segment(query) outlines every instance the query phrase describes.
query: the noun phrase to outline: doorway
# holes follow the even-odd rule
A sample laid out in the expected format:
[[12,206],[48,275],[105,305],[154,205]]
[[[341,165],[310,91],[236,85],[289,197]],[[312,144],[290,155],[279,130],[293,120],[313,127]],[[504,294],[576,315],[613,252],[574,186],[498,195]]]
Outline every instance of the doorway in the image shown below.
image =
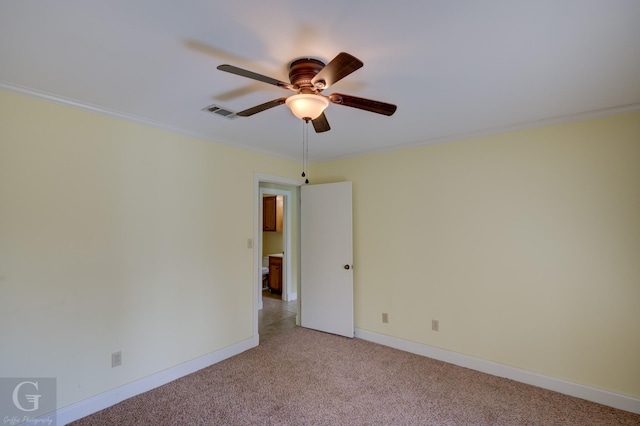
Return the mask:
[[[254,174],[254,239],[253,251],[254,257],[254,337],[260,336],[260,342],[300,323],[299,316],[299,293],[298,288],[299,272],[299,188],[301,181],[269,175]],[[280,196],[283,198],[282,254],[282,295],[268,292],[263,293],[263,277],[262,270],[265,263],[264,258],[278,253],[263,253],[263,204],[262,199],[265,194]]]

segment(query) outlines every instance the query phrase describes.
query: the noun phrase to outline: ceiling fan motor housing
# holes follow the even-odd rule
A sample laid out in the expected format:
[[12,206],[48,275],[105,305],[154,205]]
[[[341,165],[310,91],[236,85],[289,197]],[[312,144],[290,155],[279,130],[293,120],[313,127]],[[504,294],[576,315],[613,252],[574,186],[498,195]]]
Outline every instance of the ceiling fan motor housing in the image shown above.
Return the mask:
[[311,58],[304,58],[293,61],[290,65],[289,70],[289,77],[291,84],[299,90],[299,93],[304,94],[318,93],[323,90],[325,85],[323,81],[318,82],[314,85],[311,80],[326,66],[323,62],[319,60]]

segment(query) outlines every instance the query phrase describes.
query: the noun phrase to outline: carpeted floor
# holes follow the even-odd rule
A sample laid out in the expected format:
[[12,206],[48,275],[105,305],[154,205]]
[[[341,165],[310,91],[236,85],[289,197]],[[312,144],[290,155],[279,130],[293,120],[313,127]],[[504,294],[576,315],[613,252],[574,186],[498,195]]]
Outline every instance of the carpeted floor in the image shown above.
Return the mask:
[[640,416],[579,399],[386,347],[359,339],[349,339],[297,327],[253,349],[77,421],[73,425],[276,425],[640,425]]

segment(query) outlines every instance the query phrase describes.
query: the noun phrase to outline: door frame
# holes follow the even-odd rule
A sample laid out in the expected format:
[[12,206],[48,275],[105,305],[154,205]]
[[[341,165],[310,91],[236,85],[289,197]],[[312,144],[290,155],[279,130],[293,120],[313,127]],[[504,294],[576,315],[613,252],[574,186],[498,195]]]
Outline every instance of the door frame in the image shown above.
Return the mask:
[[[259,189],[259,199],[262,200],[265,194],[272,195],[280,195],[284,197],[284,219],[282,236],[283,240],[283,249],[284,253],[283,260],[283,274],[282,301],[290,301],[291,271],[290,264],[291,260],[292,240],[291,209],[292,190],[285,190],[266,188],[259,188]],[[258,242],[258,248],[260,252],[259,258],[261,263],[265,255],[262,251],[263,243],[263,232],[259,232],[260,238]],[[263,218],[262,205],[258,205],[260,210],[258,217],[259,223],[258,228],[261,229],[263,224]],[[260,302],[260,309],[262,306],[262,302]]]
[[[261,183],[268,183],[291,186],[293,191],[305,183],[301,180],[259,173],[254,173],[253,192],[254,205],[253,256],[253,286],[254,290],[253,295],[254,302],[253,335],[256,340],[258,339],[258,313],[262,306],[262,276],[261,272],[262,264],[262,192],[260,186]],[[299,241],[289,241],[289,246],[285,240],[285,255],[282,260],[286,262],[286,271],[287,277],[286,281],[287,288],[283,288],[283,294],[291,284],[291,249],[295,243],[299,248]],[[288,228],[286,232],[288,240],[291,240],[292,233],[291,224],[291,192],[285,204],[286,209],[284,226]],[[299,289],[297,289],[298,299],[299,305]],[[267,191],[278,191],[276,189]],[[299,262],[300,256],[298,256],[298,264]],[[297,320],[299,322],[299,314]],[[300,269],[298,265],[298,272]]]

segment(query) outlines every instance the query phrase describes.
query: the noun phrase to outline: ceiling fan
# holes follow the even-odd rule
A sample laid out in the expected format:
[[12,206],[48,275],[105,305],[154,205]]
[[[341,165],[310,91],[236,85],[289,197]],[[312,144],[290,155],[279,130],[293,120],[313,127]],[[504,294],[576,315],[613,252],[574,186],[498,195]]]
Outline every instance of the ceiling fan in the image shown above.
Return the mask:
[[327,64],[317,59],[305,58],[294,60],[289,67],[289,75],[290,83],[285,82],[231,65],[223,64],[216,69],[273,85],[296,92],[295,95],[280,98],[237,112],[236,116],[247,117],[285,103],[297,117],[306,121],[311,121],[317,133],[328,131],[330,127],[324,112],[330,102],[335,104],[342,105],[390,116],[396,111],[397,106],[392,104],[343,94],[333,93],[327,96],[321,94],[321,92],[363,66],[363,62],[348,53],[342,52]]

